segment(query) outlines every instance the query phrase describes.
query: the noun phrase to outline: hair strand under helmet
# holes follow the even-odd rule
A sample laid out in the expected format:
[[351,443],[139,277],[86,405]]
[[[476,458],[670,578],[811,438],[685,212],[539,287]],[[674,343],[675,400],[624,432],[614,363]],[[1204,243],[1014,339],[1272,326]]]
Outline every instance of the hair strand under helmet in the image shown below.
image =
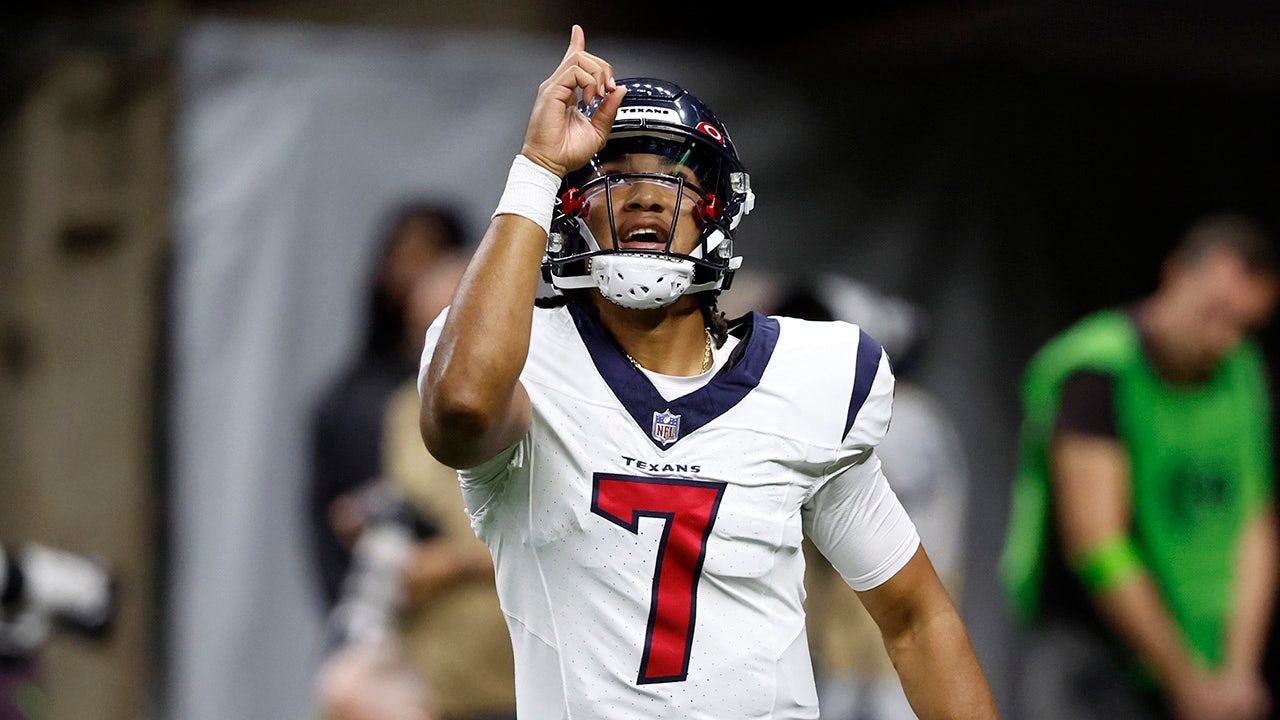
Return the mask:
[[[585,166],[569,173],[562,183],[553,216],[543,268],[544,279],[558,290],[596,287],[611,301],[637,310],[665,307],[683,294],[728,288],[742,258],[733,254],[733,234],[739,222],[755,203],[748,176],[725,127],[705,104],[673,82],[649,78],[630,78],[617,81],[627,89],[605,146]],[[617,185],[636,181],[669,183],[677,192],[676,209],[687,198],[696,203],[693,212],[701,225],[699,242],[689,255],[671,251],[671,232],[665,251],[623,249],[617,237],[610,194]],[[659,155],[696,176],[697,186],[678,177],[652,173],[603,172],[606,163],[636,152]],[[609,205],[611,237],[602,245],[589,229],[586,220],[592,198],[600,195]],[[579,107],[589,116],[595,111],[595,105]]]

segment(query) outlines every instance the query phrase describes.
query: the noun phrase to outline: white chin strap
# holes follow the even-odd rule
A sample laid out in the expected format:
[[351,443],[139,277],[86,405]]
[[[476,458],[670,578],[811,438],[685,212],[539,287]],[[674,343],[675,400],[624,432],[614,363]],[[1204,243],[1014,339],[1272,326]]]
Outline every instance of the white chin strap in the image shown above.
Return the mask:
[[[618,305],[633,309],[657,309],[671,304],[682,295],[717,289],[723,285],[723,275],[712,281],[694,284],[695,263],[690,260],[666,256],[617,253],[599,255],[589,259],[589,271],[588,275],[552,277],[552,286],[558,290],[597,288],[603,296]],[[736,270],[741,264],[741,257],[731,258],[729,269]]]
[[593,257],[590,262],[590,275],[595,285],[605,298],[621,306],[633,309],[653,309],[666,307],[691,289],[695,266],[692,261],[658,256],[618,254],[607,254]]

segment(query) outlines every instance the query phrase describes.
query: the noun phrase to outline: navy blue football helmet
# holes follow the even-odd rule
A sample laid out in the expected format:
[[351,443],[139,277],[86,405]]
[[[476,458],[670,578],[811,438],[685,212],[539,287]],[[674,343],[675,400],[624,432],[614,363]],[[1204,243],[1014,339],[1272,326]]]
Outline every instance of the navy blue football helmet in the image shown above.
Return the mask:
[[[647,309],[665,306],[684,294],[728,288],[741,259],[733,253],[734,230],[755,203],[748,176],[725,127],[702,101],[672,82],[649,78],[630,78],[617,81],[627,89],[605,146],[583,167],[567,173],[556,204],[543,265],[543,279],[559,290],[596,287],[609,299],[628,308]],[[646,238],[657,242],[633,243],[627,248],[619,237],[611,194],[627,183],[655,183],[674,192],[676,206],[671,227]],[[682,202],[694,202],[693,214],[701,226],[698,245],[688,255],[673,250],[671,245]],[[609,211],[610,238],[595,238],[585,221],[592,202],[603,202]],[[660,158],[637,171],[628,167],[627,157],[641,154]],[[589,117],[597,105],[581,106]]]

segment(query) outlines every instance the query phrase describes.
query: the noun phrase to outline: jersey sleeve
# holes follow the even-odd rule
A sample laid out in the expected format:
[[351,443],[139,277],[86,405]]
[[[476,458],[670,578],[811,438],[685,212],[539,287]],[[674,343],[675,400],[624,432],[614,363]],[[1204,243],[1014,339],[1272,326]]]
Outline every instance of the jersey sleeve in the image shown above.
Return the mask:
[[508,486],[506,481],[514,470],[523,466],[528,452],[528,435],[522,440],[475,467],[457,470],[463,496],[464,506],[475,524],[484,522],[490,508]]
[[802,508],[802,517],[806,533],[824,556],[854,590],[868,590],[881,584],[898,572],[912,557],[920,543],[917,530],[883,474],[879,458],[870,450],[865,460],[846,468],[822,486]]
[[429,327],[425,335],[423,351],[420,360],[416,384],[420,397],[424,387],[427,371],[442,332],[443,326],[450,308],[446,307]]
[[1088,370],[1077,370],[1064,381],[1054,425],[1054,434],[1058,435],[1067,432],[1110,438],[1118,438],[1114,401],[1115,378],[1111,374]]
[[837,457],[802,509],[805,531],[815,545],[852,588],[860,591],[876,587],[890,578],[910,560],[920,543],[916,528],[883,473],[880,459],[875,450],[887,433],[891,420],[895,382],[890,360],[880,344],[860,328],[853,360],[854,374],[840,450]]

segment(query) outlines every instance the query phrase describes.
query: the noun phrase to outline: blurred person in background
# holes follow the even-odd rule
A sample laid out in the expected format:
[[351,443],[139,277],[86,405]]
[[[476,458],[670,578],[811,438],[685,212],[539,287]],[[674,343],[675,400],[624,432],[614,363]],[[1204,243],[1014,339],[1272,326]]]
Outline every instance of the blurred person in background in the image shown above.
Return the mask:
[[[410,378],[389,398],[384,431],[383,477],[365,491],[367,505],[382,504],[382,509],[370,508],[355,545],[356,558],[331,621],[336,648],[319,674],[318,688],[323,720],[395,720],[426,711],[433,720],[515,720],[515,696],[512,648],[495,590],[492,560],[488,549],[471,530],[455,471],[434,460],[423,446],[418,428],[419,398],[415,382]],[[406,307],[407,335],[419,353],[427,329],[448,303],[468,261],[464,253],[452,251],[437,258],[415,282]],[[424,525],[432,528],[428,534],[417,529]]]
[[[431,688],[433,710],[441,720],[515,720],[514,662],[511,642],[497,596],[492,558],[488,547],[476,537],[467,514],[456,471],[433,458],[424,447],[418,425],[420,400],[415,380],[405,382],[389,402],[385,436],[387,476],[412,508],[430,519],[439,535],[418,544],[406,569],[406,597],[400,625],[407,659],[421,672]],[[449,303],[469,259],[458,253],[429,269],[416,286],[410,305],[410,323],[420,343],[430,325]]]
[[1236,214],[1215,214],[1195,221],[1163,264],[1157,289],[1143,300],[1087,316],[1048,342],[1030,362],[1021,386],[1023,409],[1018,470],[1000,576],[1017,617],[1027,632],[1019,680],[1020,717],[1048,720],[1112,719],[1251,720],[1266,717],[1274,702],[1261,671],[1276,591],[1277,543],[1274,509],[1271,399],[1265,357],[1251,334],[1271,317],[1279,287],[1272,239],[1254,219]]
[[[965,449],[953,419],[933,394],[915,381],[917,367],[928,341],[928,320],[922,308],[842,275],[825,273],[786,284],[768,301],[776,315],[819,321],[840,320],[857,324],[878,340],[892,361],[895,383],[892,424],[876,449],[891,487],[915,524],[932,562],[954,601],[961,602],[966,544],[965,520],[970,486]],[[913,720],[917,717],[909,705],[875,623],[836,570],[806,541],[809,633],[812,645],[823,720]]]
[[[750,180],[725,127],[706,105],[673,82],[649,78],[615,79],[610,64],[586,51],[583,30],[575,25],[562,63],[538,89],[522,146],[487,232],[447,312],[429,331],[420,374],[422,436],[433,456],[458,469],[474,531],[493,551],[499,593],[515,652],[518,713],[526,718],[817,718],[818,704],[805,629],[802,539],[806,531],[852,585],[878,624],[912,703],[923,718],[995,718],[994,701],[965,629],[901,505],[889,490],[874,449],[889,424],[893,376],[883,349],[854,325],[748,315],[729,324],[715,301],[738,267],[733,234],[754,203]],[[558,293],[538,300],[539,268]]]
[[357,490],[382,474],[382,430],[387,400],[406,380],[414,378],[421,339],[412,339],[406,329],[406,302],[417,279],[439,257],[463,246],[465,235],[459,215],[450,206],[413,200],[392,208],[385,219],[369,286],[367,333],[358,353],[321,396],[313,415],[308,510],[314,556],[324,611],[333,609],[351,562],[351,549],[362,523],[362,504]]

